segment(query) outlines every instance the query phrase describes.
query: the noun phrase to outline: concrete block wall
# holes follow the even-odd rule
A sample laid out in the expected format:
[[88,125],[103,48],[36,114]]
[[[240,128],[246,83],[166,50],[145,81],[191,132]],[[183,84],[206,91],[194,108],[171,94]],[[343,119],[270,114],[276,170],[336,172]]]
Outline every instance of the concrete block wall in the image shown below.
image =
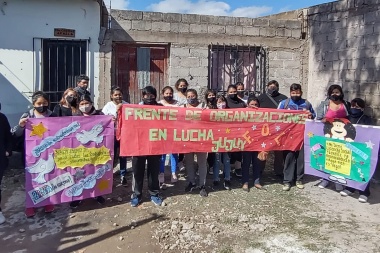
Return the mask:
[[[307,75],[303,74],[305,66],[303,57],[300,53],[306,45],[305,41],[301,39],[301,20],[272,20],[268,18],[255,18],[223,17],[203,15],[145,12],[133,11],[112,10],[111,15],[112,20],[109,34],[100,50],[103,55],[102,60],[112,61],[112,43],[130,42],[152,44],[162,43],[170,45],[170,55],[168,84],[173,85],[178,78],[186,78],[192,86],[199,90],[208,88],[208,59],[209,55],[208,48],[211,44],[241,45],[261,46],[266,49],[267,57],[267,70],[266,81],[277,79],[287,93],[287,87],[294,82],[304,83],[307,79]],[[111,75],[111,78],[101,76],[101,81],[107,82],[114,77],[114,69],[109,72],[103,71],[104,75]],[[112,66],[111,62],[101,64],[103,66]],[[103,83],[104,88],[109,84]]]
[[332,84],[341,84],[345,93],[346,99],[350,100],[356,97],[359,97],[365,100],[367,105],[366,111],[368,115],[374,118],[379,125],[380,121],[380,44],[380,1],[374,0],[344,0],[312,7],[308,9],[308,20],[310,33],[309,44],[309,78],[308,87],[316,92],[308,93],[308,98],[313,104],[318,105],[320,101],[324,99],[328,86]]

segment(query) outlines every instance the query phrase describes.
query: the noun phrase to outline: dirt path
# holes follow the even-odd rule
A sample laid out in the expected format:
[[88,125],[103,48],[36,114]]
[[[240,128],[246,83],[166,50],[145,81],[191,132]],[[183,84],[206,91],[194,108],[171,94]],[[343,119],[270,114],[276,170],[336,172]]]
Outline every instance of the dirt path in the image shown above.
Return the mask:
[[[8,170],[4,182],[4,194],[3,210],[8,222],[0,226],[1,252],[39,252],[89,252],[93,253],[134,252],[255,252],[306,252],[380,252],[380,243],[378,234],[380,230],[380,186],[373,184],[371,189],[373,193],[368,204],[358,203],[357,196],[344,198],[331,189],[322,190],[315,186],[317,182],[314,178],[310,178],[304,191],[292,188],[290,192],[283,192],[278,180],[271,177],[271,171],[265,172],[263,183],[266,183],[266,190],[251,189],[250,193],[242,192],[239,181],[233,180],[233,190],[229,192],[221,189],[208,188],[209,198],[201,198],[197,192],[185,195],[184,190],[186,184],[183,177],[176,185],[165,190],[162,194],[165,198],[166,207],[157,207],[146,200],[138,209],[130,207],[129,202],[131,191],[130,187],[126,188],[116,184],[113,194],[109,195],[105,206],[101,206],[93,200],[87,200],[74,212],[66,205],[59,206],[56,212],[47,216],[41,210],[34,219],[26,219],[23,213],[23,205],[25,198],[25,192],[22,186],[22,170]],[[213,185],[210,180],[207,185]]]

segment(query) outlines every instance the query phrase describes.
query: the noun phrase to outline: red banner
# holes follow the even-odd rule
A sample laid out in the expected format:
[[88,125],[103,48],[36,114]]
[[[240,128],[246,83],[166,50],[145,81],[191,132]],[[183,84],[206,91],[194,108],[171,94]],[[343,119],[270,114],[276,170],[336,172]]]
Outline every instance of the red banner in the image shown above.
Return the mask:
[[308,114],[303,111],[264,109],[245,109],[207,110],[171,107],[133,105],[127,104],[122,107],[118,122],[118,138],[121,143],[120,156],[133,156],[178,153],[203,152],[226,152],[249,151],[294,150],[299,150],[303,143],[305,123]]

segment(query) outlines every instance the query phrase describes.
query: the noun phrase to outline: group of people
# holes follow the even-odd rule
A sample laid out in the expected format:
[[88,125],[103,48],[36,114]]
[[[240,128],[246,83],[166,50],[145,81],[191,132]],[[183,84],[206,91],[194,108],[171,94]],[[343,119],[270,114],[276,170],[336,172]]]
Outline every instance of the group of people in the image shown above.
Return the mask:
[[[142,105],[178,107],[207,109],[266,108],[299,110],[306,111],[310,119],[322,120],[326,118],[346,118],[354,124],[371,124],[370,118],[364,114],[365,103],[361,98],[356,98],[350,102],[345,101],[341,86],[333,85],[329,87],[326,100],[321,103],[315,112],[311,103],[302,97],[302,85],[294,83],[290,86],[289,97],[279,92],[279,83],[274,80],[267,83],[265,92],[257,97],[253,95],[249,96],[242,82],[233,85],[229,85],[224,95],[208,89],[203,99],[199,97],[197,91],[191,88],[185,79],[179,79],[175,84],[174,89],[168,85],[161,90],[161,100],[157,101],[158,97],[157,90],[152,86],[148,86],[142,89]],[[220,174],[223,174],[223,188],[231,190],[231,175],[234,174],[241,179],[242,189],[248,192],[250,188],[250,168],[253,175],[252,181],[255,188],[262,189],[260,179],[269,152],[247,151],[226,153],[211,153],[195,152],[183,154],[170,154],[171,182],[175,183],[178,179],[177,170],[186,170],[188,184],[185,189],[187,193],[198,189],[200,196],[207,197],[206,182],[207,174],[211,174],[213,178],[213,187],[218,187],[220,183]],[[51,111],[49,98],[46,94],[40,91],[34,93],[32,97],[33,108],[22,115],[19,122],[15,127],[11,128],[5,115],[0,113],[0,183],[8,163],[7,157],[12,156],[12,141],[15,137],[24,138],[26,121],[30,118],[77,116],[111,115],[116,123],[120,109],[126,103],[123,99],[123,91],[118,87],[112,87],[110,94],[110,101],[100,110],[96,109],[87,88],[89,80],[88,76],[80,75],[77,81],[77,87],[67,89],[58,104]],[[143,184],[146,169],[150,199],[155,205],[162,205],[162,199],[159,194],[160,189],[165,189],[165,165],[167,154],[132,157],[132,189],[131,204],[134,208],[142,202]],[[294,183],[299,190],[304,188],[302,181],[304,173],[304,154],[303,149],[296,151],[274,151],[274,171],[276,175],[283,176],[283,191],[289,191]],[[123,186],[127,186],[127,157],[119,157],[120,142],[115,138],[115,153],[114,162],[118,161],[120,165],[120,181]],[[343,197],[353,194],[354,189],[349,188],[343,189],[342,185],[335,185]],[[366,202],[369,195],[369,187],[361,193],[359,198],[360,202]],[[35,213],[35,208],[28,208],[24,211],[27,217],[33,217]],[[45,213],[54,212],[54,205],[44,206]],[[69,206],[76,208],[82,201],[72,201]],[[328,181],[323,180],[318,187],[323,188],[327,187]],[[102,205],[106,200],[100,196],[95,200]],[[0,224],[6,220],[0,210]],[[195,181],[198,174],[198,182]],[[221,173],[221,163],[223,168]]]

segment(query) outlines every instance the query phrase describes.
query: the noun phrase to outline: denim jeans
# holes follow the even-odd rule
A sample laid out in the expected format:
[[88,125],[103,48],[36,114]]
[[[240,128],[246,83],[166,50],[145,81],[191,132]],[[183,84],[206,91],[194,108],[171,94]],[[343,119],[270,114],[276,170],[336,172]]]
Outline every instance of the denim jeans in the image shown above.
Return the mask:
[[265,161],[262,161],[258,159],[258,151],[244,151],[243,153],[242,174],[242,183],[244,184],[249,182],[249,171],[251,163],[253,166],[253,178],[254,184],[260,184],[260,177],[263,170],[265,166]]
[[199,186],[204,186],[206,182],[207,170],[207,153],[194,152],[192,153],[185,154],[186,169],[188,178],[188,182],[195,184],[195,176],[196,174],[194,164],[194,157],[196,154],[197,158],[199,177]]
[[114,142],[114,160],[115,158],[114,165],[118,157],[119,160],[120,166],[120,176],[123,177],[126,175],[127,171],[127,159],[128,158],[119,156],[120,150],[120,142],[115,139]]
[[224,180],[226,181],[230,181],[231,164],[230,163],[230,154],[228,153],[215,153],[215,159],[213,169],[213,181],[219,181],[219,174],[220,162],[222,162],[224,167]]
[[[170,154],[169,157],[170,155],[171,172],[172,174],[177,172],[176,171],[178,162],[178,154]],[[165,154],[163,155],[162,155],[160,163],[160,173],[164,173],[165,168],[166,154]]]

